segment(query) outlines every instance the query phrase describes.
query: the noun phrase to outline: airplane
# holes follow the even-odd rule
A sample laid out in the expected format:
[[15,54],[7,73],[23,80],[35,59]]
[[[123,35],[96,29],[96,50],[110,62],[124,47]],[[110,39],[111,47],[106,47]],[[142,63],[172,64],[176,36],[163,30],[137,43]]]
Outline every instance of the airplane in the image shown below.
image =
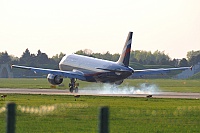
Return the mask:
[[73,54],[65,55],[61,60],[59,64],[59,70],[48,69],[31,67],[15,65],[10,66],[13,68],[17,68],[30,70],[36,73],[39,73],[48,74],[47,77],[48,81],[53,85],[58,85],[62,83],[63,82],[63,78],[70,78],[69,89],[71,93],[75,92],[76,94],[78,91],[78,84],[76,83],[77,79],[80,80],[90,82],[96,82],[109,83],[119,85],[127,78],[133,74],[138,75],[145,76],[143,75],[161,74],[169,72],[175,70],[182,70],[191,69],[191,67],[168,68],[153,69],[135,70],[129,66],[129,61],[131,49],[132,40],[133,32],[129,32],[124,46],[121,54],[117,62],[94,58],[81,55]]

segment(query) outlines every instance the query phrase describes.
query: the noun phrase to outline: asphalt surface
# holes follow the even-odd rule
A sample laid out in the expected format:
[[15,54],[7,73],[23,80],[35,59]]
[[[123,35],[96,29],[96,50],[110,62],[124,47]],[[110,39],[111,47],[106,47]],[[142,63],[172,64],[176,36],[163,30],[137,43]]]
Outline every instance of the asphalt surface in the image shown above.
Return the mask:
[[79,96],[84,95],[101,96],[110,96],[127,97],[146,97],[161,98],[178,98],[195,99],[200,99],[200,93],[191,93],[173,92],[156,92],[152,94],[141,94],[143,93],[137,94],[119,94],[103,93],[93,90],[79,90],[79,93],[71,93],[67,90],[49,89],[20,89],[0,88],[0,92],[1,96],[3,94],[37,94],[54,95],[75,95],[73,96],[81,95]]

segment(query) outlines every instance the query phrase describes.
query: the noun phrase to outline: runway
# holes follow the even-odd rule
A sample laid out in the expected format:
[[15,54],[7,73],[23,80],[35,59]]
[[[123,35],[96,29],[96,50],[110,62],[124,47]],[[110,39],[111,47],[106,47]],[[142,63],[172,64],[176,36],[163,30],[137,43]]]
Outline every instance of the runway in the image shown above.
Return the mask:
[[20,89],[0,88],[0,92],[1,96],[3,94],[36,94],[53,95],[83,95],[100,96],[109,96],[126,97],[146,97],[152,95],[153,98],[178,98],[195,99],[200,99],[200,93],[192,93],[174,92],[157,92],[153,94],[114,94],[108,93],[108,94],[97,92],[99,91],[91,90],[79,90],[79,93],[71,93],[67,90],[49,89]]

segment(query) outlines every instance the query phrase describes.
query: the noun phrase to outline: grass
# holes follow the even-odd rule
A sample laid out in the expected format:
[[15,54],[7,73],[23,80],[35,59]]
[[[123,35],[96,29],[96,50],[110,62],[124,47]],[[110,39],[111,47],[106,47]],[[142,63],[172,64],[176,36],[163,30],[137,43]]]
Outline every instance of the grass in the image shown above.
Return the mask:
[[137,86],[143,83],[153,84],[157,85],[160,91],[164,91],[181,92],[200,92],[200,80],[180,80],[164,79],[157,79],[147,80],[141,79],[138,79],[134,80],[125,80],[125,82],[124,83],[129,85],[132,86]]
[[[108,105],[110,114],[109,117],[109,129],[111,133],[120,132],[158,132],[199,132],[200,128],[200,103],[199,99],[157,99],[118,97],[108,97],[82,96],[76,100],[73,96],[57,95],[53,96],[47,95],[31,95],[9,94],[6,98],[6,100],[0,100],[0,132],[5,132],[6,123],[5,107],[7,102],[10,101],[17,103],[17,111],[16,132],[24,133],[29,132],[75,132],[79,133],[98,132],[98,119],[99,107]],[[163,91],[190,92],[200,92],[200,80],[171,80],[167,79],[157,80],[147,80],[141,79],[131,80],[129,79],[124,81],[123,86],[133,86],[138,87],[141,83],[155,84]],[[40,79],[0,79],[0,88],[51,88],[47,80],[42,78]],[[97,84],[82,82],[80,81],[80,88]],[[60,89],[67,89],[69,80],[64,80],[64,86],[57,87]]]
[[[0,109],[4,107],[7,101],[14,101],[17,105],[17,113],[16,132],[24,133],[29,132],[68,132],[79,133],[98,132],[98,115],[100,106],[109,106],[109,129],[111,133],[131,132],[199,132],[200,128],[200,101],[196,99],[195,100],[189,99],[153,99],[139,98],[117,97],[104,97],[86,96],[82,96],[75,101],[75,98],[71,96],[59,96],[37,95],[25,95],[13,94],[7,96],[6,101],[0,101]],[[1,132],[5,132],[5,123],[6,125],[5,116],[5,112],[0,112],[0,128]]]
[[[30,89],[32,88],[43,89],[47,89],[51,88],[51,86],[47,79],[45,78],[0,78],[0,88],[26,88]],[[68,78],[65,78],[63,84],[64,85],[58,86],[56,87],[59,89],[64,89],[68,88],[68,86],[69,82],[70,82]],[[90,84],[91,83],[86,82],[82,82],[80,81],[83,86]]]

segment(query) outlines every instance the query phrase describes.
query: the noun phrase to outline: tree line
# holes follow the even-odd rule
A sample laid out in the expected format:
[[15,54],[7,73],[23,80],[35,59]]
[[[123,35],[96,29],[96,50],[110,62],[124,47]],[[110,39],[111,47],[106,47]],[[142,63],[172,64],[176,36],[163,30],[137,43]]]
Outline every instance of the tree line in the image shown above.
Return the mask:
[[[133,51],[131,51],[130,56],[130,62],[138,63],[144,65],[167,65],[175,67],[180,67],[191,66],[197,64],[199,61],[200,63],[200,50],[198,51],[191,51],[187,52],[187,60],[186,58],[178,59],[171,59],[168,55],[163,52],[165,51],[158,51],[158,50],[152,53],[151,51],[137,50]],[[84,49],[86,50],[80,50],[75,53],[77,54],[84,55],[108,60],[117,61],[120,55],[121,54],[110,54],[109,52],[103,53],[105,54],[99,53],[94,53],[90,50],[88,49]]]
[[[131,51],[130,58],[130,62],[134,62],[139,63],[143,65],[163,65],[180,66],[178,67],[184,66],[188,66],[196,64],[200,61],[200,50],[198,51],[189,51],[187,54],[187,59],[185,58],[179,59],[171,59],[168,55],[163,52],[165,51],[158,51],[158,50],[154,52],[141,50],[134,50],[136,51]],[[8,54],[7,51],[3,52],[0,52],[0,64],[7,64],[5,63],[11,64],[26,65],[31,66],[38,67],[45,64],[48,65],[58,65],[59,62],[65,54],[61,52],[60,54],[57,54],[50,58],[49,58],[47,54],[42,52],[38,49],[37,54],[34,54],[30,53],[29,49],[27,48],[23,53],[21,57],[19,58]],[[90,50],[88,49],[84,49],[86,50],[80,50],[74,53],[84,55],[97,58],[114,61],[117,61],[120,55],[121,54],[115,53],[117,54],[112,54],[107,51],[106,53],[94,53]],[[180,63],[176,64],[178,60],[179,62]]]
[[[181,67],[194,65],[200,62],[200,50],[198,51],[189,51],[187,54],[187,60],[186,58],[178,59],[171,59],[168,55],[163,52],[165,51],[158,51],[158,50],[154,52],[141,50],[134,50],[136,51],[131,51],[130,56],[130,65],[134,64],[132,63],[137,63],[143,65],[152,65],[150,66],[157,65],[165,65],[175,67]],[[8,54],[7,51],[3,52],[0,52],[0,64],[12,64],[29,66],[38,67],[49,68],[54,69],[58,69],[58,64],[62,58],[65,54],[61,52],[60,54],[57,54],[50,58],[46,53],[44,53],[40,50],[37,51],[37,54],[33,54],[29,51],[28,47],[19,58]],[[84,55],[97,58],[114,61],[117,61],[120,55],[121,54],[112,54],[108,52],[104,53],[94,53],[90,50],[88,49],[84,49],[86,50],[80,50],[74,53]],[[19,74],[23,74],[27,75],[31,73],[25,71],[23,72],[19,72]]]

